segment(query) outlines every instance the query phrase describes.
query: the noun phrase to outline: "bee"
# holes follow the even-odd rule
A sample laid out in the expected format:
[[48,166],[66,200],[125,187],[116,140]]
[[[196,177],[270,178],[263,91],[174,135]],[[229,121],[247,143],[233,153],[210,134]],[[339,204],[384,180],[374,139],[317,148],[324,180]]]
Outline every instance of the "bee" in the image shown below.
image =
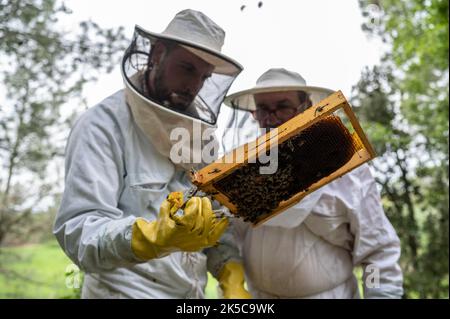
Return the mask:
[[221,172],[221,170],[217,168],[214,168],[212,171],[208,172],[208,174],[212,174]]

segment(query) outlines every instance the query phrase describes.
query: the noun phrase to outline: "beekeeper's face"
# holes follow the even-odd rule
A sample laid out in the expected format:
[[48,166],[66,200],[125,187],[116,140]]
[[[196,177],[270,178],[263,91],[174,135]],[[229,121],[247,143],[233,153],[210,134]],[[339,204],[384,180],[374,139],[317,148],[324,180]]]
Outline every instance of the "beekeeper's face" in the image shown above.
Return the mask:
[[211,76],[214,67],[203,60],[186,49],[178,45],[168,47],[161,43],[156,43],[152,58],[153,68],[150,74],[149,81],[149,89],[154,98],[161,103],[178,110],[186,110],[192,102],[202,87],[205,80]]
[[285,92],[271,92],[255,94],[254,96],[256,107],[256,111],[252,112],[253,116],[259,123],[260,127],[265,128],[274,128],[282,124],[295,116],[299,113],[300,99],[297,91],[287,91]]

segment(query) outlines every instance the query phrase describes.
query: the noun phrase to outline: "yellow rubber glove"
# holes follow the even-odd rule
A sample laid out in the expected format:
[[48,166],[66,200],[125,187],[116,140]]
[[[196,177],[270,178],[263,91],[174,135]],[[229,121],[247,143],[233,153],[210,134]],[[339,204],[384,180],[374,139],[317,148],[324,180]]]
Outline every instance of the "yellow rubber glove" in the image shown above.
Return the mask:
[[133,225],[132,230],[132,235],[131,246],[135,255],[142,260],[146,260],[163,257],[175,251],[186,251],[193,252],[215,245],[222,234],[228,225],[228,220],[225,218],[218,220],[213,211],[209,198],[192,197],[187,203],[182,216],[175,215],[182,201],[172,193],[168,197],[161,205],[158,219],[151,222],[138,218]]
[[244,274],[244,269],[242,264],[234,261],[230,261],[225,264],[222,269],[219,275],[219,285],[222,290],[224,299],[251,299],[252,297],[250,293],[244,288],[244,283],[245,279]]

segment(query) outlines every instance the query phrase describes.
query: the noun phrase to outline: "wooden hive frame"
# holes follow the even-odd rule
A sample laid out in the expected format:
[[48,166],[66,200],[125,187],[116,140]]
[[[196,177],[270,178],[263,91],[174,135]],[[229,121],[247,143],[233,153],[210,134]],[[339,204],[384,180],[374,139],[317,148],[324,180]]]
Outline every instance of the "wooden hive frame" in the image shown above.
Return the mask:
[[[375,157],[376,155],[349,104],[341,91],[337,91],[305,111],[279,126],[277,132],[269,132],[252,142],[239,147],[198,171],[191,173],[191,180],[200,190],[210,195],[229,209],[231,213],[237,214],[237,209],[227,196],[214,186],[215,183],[232,173],[237,169],[242,166],[255,161],[262,150],[268,150],[275,145],[272,141],[276,140],[278,145],[309,127],[324,118],[340,110],[344,111],[355,133],[352,136],[356,141],[359,146],[357,150],[349,161],[329,175],[324,177],[310,186],[305,190],[297,193],[288,199],[281,202],[276,209],[258,219],[254,224],[254,226],[258,225],[282,212],[297,203],[308,194],[336,179]],[[236,159],[241,157],[239,161],[230,159]],[[277,139],[273,139],[275,135]]]

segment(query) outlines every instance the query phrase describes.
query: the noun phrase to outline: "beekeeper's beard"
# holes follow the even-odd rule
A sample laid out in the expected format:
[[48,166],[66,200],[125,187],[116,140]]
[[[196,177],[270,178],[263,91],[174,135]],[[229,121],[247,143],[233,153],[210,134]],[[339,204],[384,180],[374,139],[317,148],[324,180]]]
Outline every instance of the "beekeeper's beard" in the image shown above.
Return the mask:
[[[134,120],[137,125],[160,154],[169,159],[176,166],[189,170],[193,167],[199,167],[204,165],[202,156],[203,148],[203,143],[209,143],[209,141],[203,141],[204,132],[208,127],[204,124],[200,124],[200,132],[196,134],[194,131],[194,119],[188,116],[178,115],[154,100],[145,97],[149,93],[145,91],[146,75],[137,73],[130,78],[130,82],[125,81],[125,92],[127,104],[131,111]],[[171,136],[175,130],[186,132],[189,138],[183,140],[184,142],[180,143],[180,139],[172,139]],[[184,149],[180,157],[175,160],[171,154],[172,148],[177,145],[177,150]],[[191,145],[201,145],[196,148],[191,148]],[[145,93],[141,95],[138,91]],[[196,161],[200,158],[200,163]],[[197,102],[194,100],[193,105]],[[139,88],[137,92],[135,88]]]
[[153,83],[154,83],[154,92],[152,92],[153,97],[156,101],[165,106],[180,111],[185,111],[191,104],[194,100],[195,96],[186,89],[175,91],[168,88],[167,83],[168,82],[164,73],[165,67],[165,61],[164,59],[154,71],[156,72]]

